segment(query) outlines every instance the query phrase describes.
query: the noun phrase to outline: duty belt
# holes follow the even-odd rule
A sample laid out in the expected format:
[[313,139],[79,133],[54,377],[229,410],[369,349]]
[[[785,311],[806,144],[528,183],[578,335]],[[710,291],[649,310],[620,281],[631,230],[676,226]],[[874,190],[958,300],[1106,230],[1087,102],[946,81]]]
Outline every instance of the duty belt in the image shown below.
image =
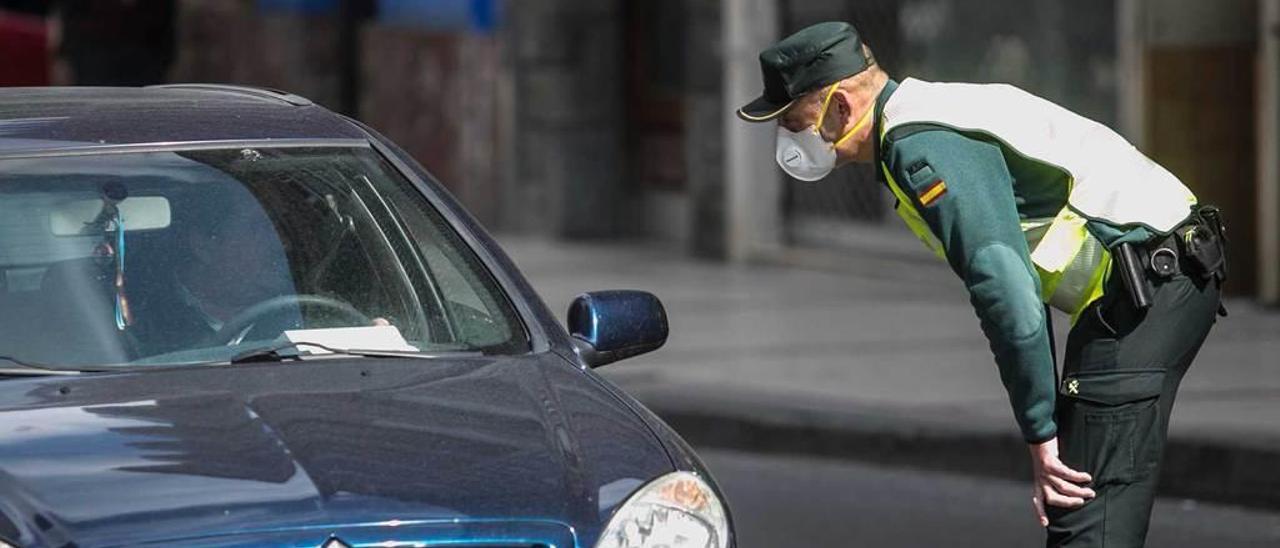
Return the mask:
[[[1151,306],[1151,289],[1147,280],[1164,280],[1183,273],[1206,282],[1212,280],[1221,285],[1226,276],[1226,241],[1225,230],[1219,210],[1213,206],[1196,206],[1189,217],[1170,234],[1156,237],[1139,244],[1122,244],[1115,249],[1115,256],[1120,274],[1136,308],[1141,310]],[[1220,307],[1220,313],[1225,316],[1225,309]]]

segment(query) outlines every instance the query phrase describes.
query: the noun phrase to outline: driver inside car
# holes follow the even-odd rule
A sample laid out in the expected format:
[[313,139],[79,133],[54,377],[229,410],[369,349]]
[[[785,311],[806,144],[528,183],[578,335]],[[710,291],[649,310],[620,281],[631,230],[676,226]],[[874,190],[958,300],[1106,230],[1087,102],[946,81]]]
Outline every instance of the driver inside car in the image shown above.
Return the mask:
[[136,339],[144,356],[181,350],[232,344],[255,339],[272,339],[284,330],[302,328],[302,318],[297,306],[283,306],[260,318],[267,325],[243,324],[241,316],[254,305],[296,293],[285,248],[275,226],[258,204],[243,188],[188,202],[186,210],[174,218],[175,237],[172,251],[160,257],[143,258],[144,249],[131,255],[138,262],[154,268],[142,268],[127,278],[136,323],[128,329]]

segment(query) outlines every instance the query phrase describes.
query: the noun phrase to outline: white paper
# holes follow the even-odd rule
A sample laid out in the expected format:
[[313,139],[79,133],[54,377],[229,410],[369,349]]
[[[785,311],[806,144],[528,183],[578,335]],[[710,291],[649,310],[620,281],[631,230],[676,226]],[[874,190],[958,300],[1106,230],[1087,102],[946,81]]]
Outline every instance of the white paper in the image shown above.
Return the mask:
[[[296,343],[314,343],[341,350],[363,350],[415,352],[419,350],[406,341],[396,326],[378,326],[293,330],[285,331],[283,337],[286,341]],[[299,351],[312,354],[325,354],[329,352],[319,348],[301,345]]]

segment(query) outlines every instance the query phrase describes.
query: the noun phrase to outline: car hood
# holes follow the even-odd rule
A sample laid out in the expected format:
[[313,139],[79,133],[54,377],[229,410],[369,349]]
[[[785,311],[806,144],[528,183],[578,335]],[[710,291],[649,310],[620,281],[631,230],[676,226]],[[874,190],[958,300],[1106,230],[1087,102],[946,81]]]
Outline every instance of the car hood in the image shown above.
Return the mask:
[[304,536],[274,539],[288,544],[321,542],[330,534],[360,535],[376,541],[472,538],[476,535],[502,535],[565,546],[555,535],[595,536],[619,503],[644,482],[673,469],[670,459],[652,432],[615,397],[557,356],[547,354],[498,359],[426,360],[342,359],[0,381],[0,513],[0,533],[26,545],[170,543],[218,537],[254,545],[284,531]]

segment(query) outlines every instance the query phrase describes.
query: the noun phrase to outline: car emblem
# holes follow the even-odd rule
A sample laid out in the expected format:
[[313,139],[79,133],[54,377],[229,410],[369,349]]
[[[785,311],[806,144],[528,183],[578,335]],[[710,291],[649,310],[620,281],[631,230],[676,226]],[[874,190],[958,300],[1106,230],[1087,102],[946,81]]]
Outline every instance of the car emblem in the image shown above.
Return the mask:
[[340,539],[336,537],[330,537],[326,542],[322,544],[319,548],[352,548],[351,546]]
[[1078,379],[1069,379],[1066,389],[1069,394],[1075,395],[1079,395],[1079,383]]

